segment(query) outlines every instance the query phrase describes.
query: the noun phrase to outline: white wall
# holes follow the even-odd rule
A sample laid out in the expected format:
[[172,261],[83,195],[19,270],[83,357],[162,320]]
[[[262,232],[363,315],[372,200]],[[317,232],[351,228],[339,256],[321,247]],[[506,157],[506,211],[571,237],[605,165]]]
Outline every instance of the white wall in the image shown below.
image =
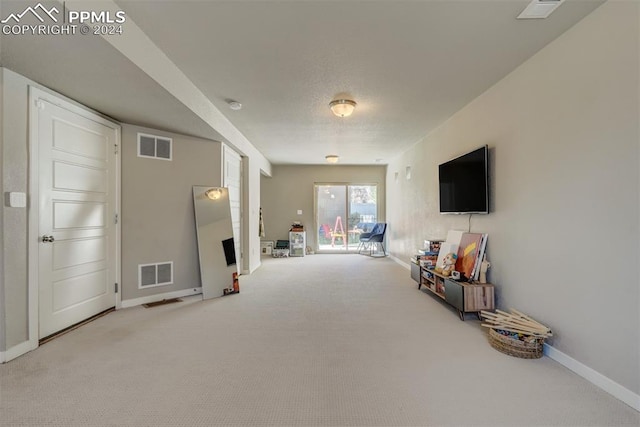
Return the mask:
[[[0,239],[3,247],[0,262],[3,268],[0,277],[0,311],[4,317],[4,325],[0,320],[0,337],[4,335],[4,343],[0,342],[0,352],[5,351],[14,357],[28,350],[29,330],[28,291],[28,208],[9,207],[5,200],[2,207],[2,230]],[[3,197],[9,192],[23,192],[29,195],[28,182],[29,176],[28,103],[29,87],[32,86],[60,97],[64,97],[20,75],[5,68],[0,68],[2,79],[2,137],[0,141]],[[65,99],[73,104],[84,107],[72,100]]]
[[[3,305],[0,309],[4,314],[4,346],[0,351],[10,349],[28,341],[28,283],[27,230],[28,220],[26,208],[10,208],[6,202],[2,205],[3,217],[1,238],[3,246],[2,259],[3,266],[0,285],[0,292],[3,296]],[[2,85],[3,123],[1,144],[2,152],[2,190],[4,195],[8,192],[28,192],[28,88],[33,82],[2,67]]]
[[[244,261],[250,272],[255,271],[261,264],[260,240],[259,231],[259,212],[261,204],[261,180],[264,164],[261,160],[254,157],[248,157],[244,164],[247,170],[246,176],[248,179],[248,187],[245,187],[245,230],[249,230],[245,235],[245,246]],[[271,173],[271,167],[269,164],[268,173]]]
[[[0,272],[3,272],[0,275],[0,352],[4,352],[6,348],[5,341],[5,318],[6,314],[5,310],[4,293],[4,238],[0,238]],[[0,153],[3,149],[4,131],[4,70],[0,68]],[[5,157],[3,155],[0,159],[0,188],[2,188],[3,194],[3,198],[5,193],[4,187],[3,170],[3,165],[1,159]],[[2,209],[0,209],[0,229],[4,231],[3,222],[4,210],[4,206],[5,202]]]
[[[257,226],[260,195],[259,174],[263,173],[268,176],[271,174],[271,164],[253,145],[196,86],[146,35],[133,21],[129,20],[127,24],[127,31],[117,38],[103,37],[109,43],[129,60],[147,74],[167,91],[223,137],[225,143],[232,147],[245,158],[245,165],[249,167],[244,176],[250,183],[244,187],[245,195],[244,230],[250,233],[244,240],[247,245],[244,249],[243,269],[248,267],[251,272],[260,265],[259,239],[257,235]],[[101,4],[102,10],[116,11],[120,9],[112,0]]]
[[[194,214],[192,186],[197,185],[221,186],[222,143],[142,127],[124,124],[122,132],[121,162],[122,166],[122,301],[193,288],[201,287]],[[174,283],[170,285],[138,289],[138,264],[173,261]],[[172,138],[172,161],[137,157],[137,136],[138,132]]]
[[[391,253],[404,261],[427,238],[445,237],[447,229],[468,229],[468,216],[441,216],[438,212],[438,164],[486,143],[490,146],[491,214],[471,217],[471,231],[489,233],[488,255],[492,264],[489,279],[496,284],[499,308],[516,308],[547,324],[555,333],[550,345],[636,394],[640,393],[640,300],[637,262],[639,258],[639,80],[639,5],[635,2],[608,2],[584,19],[458,113],[414,147],[398,157],[387,168],[387,216],[389,224],[389,246]],[[413,175],[409,182],[403,178],[404,168],[411,164]],[[401,174],[397,183],[394,178],[395,171]]]
[[[314,183],[329,183],[378,184],[378,221],[385,221],[385,166],[375,166],[323,165],[316,166],[308,165],[274,165],[272,169],[272,177],[262,177],[262,204],[266,235],[263,240],[269,240],[288,239],[288,232],[291,225],[294,221],[299,221],[305,226],[308,247],[316,248],[316,240],[314,210]],[[302,215],[297,214],[297,210],[302,210]]]
[[[168,289],[163,287],[155,288],[153,292],[137,290],[137,280],[132,277],[142,259],[160,260],[159,246],[144,248],[144,241],[149,237],[147,224],[139,219],[141,214],[149,212],[148,205],[139,202],[161,201],[166,192],[180,191],[184,198],[176,196],[164,204],[155,205],[158,209],[153,213],[164,218],[161,227],[156,220],[152,239],[157,242],[164,232],[173,237],[172,241],[185,243],[183,247],[176,246],[173,250],[183,251],[175,257],[189,261],[174,266],[176,275],[176,289],[185,289],[199,284],[197,257],[193,258],[194,244],[189,238],[181,239],[176,233],[184,235],[191,233],[190,222],[194,218],[183,210],[192,208],[190,190],[194,179],[206,179],[213,184],[220,182],[220,157],[215,158],[215,142],[157,131],[151,133],[173,136],[176,142],[185,142],[179,147],[174,146],[175,161],[169,167],[169,175],[158,177],[155,167],[147,171],[149,175],[140,175],[142,162],[135,155],[135,134],[137,127],[124,125],[123,134],[122,188],[123,194],[121,217],[123,221],[123,301],[146,297]],[[27,237],[28,213],[27,208],[11,208],[4,202],[0,212],[1,242],[0,259],[0,360],[15,357],[29,350],[28,273]],[[0,137],[0,180],[4,197],[8,191],[28,192],[28,93],[30,85],[64,98],[64,97],[12,71],[0,67],[1,98]],[[245,154],[248,166],[249,187],[245,193],[250,212],[245,219],[251,237],[247,238],[249,246],[245,254],[252,271],[260,265],[260,241],[258,235],[258,214],[260,203],[260,173],[270,174],[270,164],[254,147],[247,145]],[[152,185],[150,178],[155,177],[156,184],[162,180],[162,185]],[[130,227],[137,220],[140,227]],[[86,108],[70,99],[65,100]],[[212,157],[211,169],[207,162]],[[136,213],[136,205],[141,210]]]

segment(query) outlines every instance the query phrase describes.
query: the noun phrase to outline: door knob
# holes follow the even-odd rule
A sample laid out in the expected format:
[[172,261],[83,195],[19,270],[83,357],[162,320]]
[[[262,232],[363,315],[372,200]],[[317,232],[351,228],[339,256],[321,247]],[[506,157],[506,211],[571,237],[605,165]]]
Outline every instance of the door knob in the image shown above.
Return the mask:
[[52,236],[43,235],[42,240],[42,242],[46,243],[47,242],[54,242],[54,237]]

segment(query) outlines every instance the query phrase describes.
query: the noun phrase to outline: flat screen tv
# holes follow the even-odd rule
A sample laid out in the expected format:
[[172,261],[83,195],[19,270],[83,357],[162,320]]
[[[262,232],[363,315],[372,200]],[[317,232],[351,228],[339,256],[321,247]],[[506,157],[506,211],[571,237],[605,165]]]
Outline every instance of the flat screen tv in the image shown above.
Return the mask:
[[439,165],[439,188],[440,214],[465,214],[470,213],[489,214],[488,167],[488,149],[486,145],[482,147],[446,162]]

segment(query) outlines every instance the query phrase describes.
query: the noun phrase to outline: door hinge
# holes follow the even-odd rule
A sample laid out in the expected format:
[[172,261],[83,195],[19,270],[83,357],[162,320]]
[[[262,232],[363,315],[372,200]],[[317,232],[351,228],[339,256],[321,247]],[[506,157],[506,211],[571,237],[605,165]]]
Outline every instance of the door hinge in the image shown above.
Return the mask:
[[114,216],[114,224],[118,224],[119,219],[119,215],[116,213]]
[[118,283],[114,283],[114,289],[115,293],[118,293]]
[[116,143],[114,143],[114,153],[117,154],[118,154],[118,144]]

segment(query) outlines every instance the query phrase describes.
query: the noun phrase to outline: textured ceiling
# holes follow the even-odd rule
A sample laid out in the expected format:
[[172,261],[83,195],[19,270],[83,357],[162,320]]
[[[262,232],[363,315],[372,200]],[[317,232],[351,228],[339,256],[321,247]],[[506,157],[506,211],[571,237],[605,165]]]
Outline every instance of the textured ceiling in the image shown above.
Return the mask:
[[[325,154],[340,154],[342,164],[383,164],[418,141],[452,115],[601,4],[600,0],[567,0],[546,20],[515,20],[530,0],[350,1],[115,1],[164,53],[273,164],[304,164],[323,163]],[[1,64],[118,119],[215,139],[220,137],[172,96],[101,39],[76,37],[54,38],[5,36],[2,40]],[[353,116],[341,120],[331,114],[327,104],[339,94],[347,94],[359,104]],[[231,98],[244,104],[242,111],[231,111],[225,102]],[[8,1],[2,1],[2,16],[6,14]]]

